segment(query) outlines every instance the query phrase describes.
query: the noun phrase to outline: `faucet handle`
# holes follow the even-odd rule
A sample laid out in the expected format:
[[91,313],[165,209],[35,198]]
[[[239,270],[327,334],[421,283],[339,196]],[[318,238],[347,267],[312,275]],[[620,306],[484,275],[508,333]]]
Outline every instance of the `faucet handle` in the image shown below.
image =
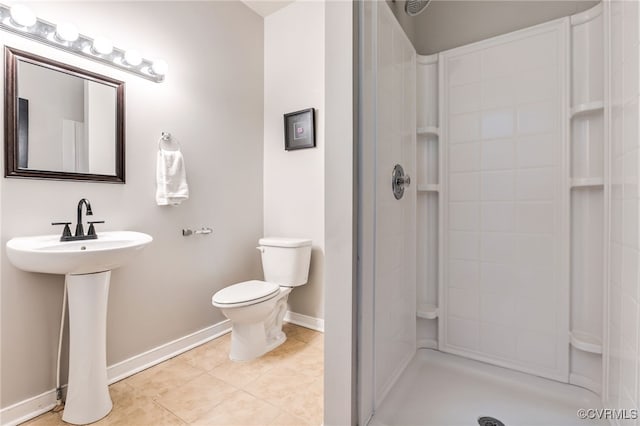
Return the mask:
[[70,222],[52,222],[51,225],[64,225],[63,232],[61,237],[61,241],[72,236],[71,233],[69,225],[72,223]]
[[95,229],[94,224],[102,224],[106,222],[103,220],[101,221],[88,221],[87,223],[89,224],[89,228],[87,232],[87,236],[97,236]]

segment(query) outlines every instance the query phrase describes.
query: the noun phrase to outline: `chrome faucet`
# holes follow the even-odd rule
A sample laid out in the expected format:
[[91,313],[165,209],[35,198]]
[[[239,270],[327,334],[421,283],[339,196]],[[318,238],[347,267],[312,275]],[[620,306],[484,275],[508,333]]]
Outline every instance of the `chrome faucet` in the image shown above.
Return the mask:
[[99,223],[104,223],[104,221],[88,221],[89,226],[86,236],[84,233],[84,228],[82,222],[82,207],[85,206],[87,216],[92,216],[93,214],[90,202],[87,199],[83,198],[78,202],[77,209],[77,223],[75,231],[75,235],[72,236],[69,226],[72,222],[53,222],[52,225],[64,225],[63,233],[59,241],[69,241],[93,239],[97,239],[98,237],[95,230],[94,224]]

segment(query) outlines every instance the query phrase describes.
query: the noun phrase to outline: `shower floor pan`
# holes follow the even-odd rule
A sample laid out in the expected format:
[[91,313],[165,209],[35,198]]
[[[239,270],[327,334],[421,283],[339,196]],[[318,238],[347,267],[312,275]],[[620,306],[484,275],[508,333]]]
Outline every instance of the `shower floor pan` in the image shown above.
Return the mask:
[[433,350],[420,349],[370,421],[369,426],[477,426],[479,417],[492,417],[499,420],[507,426],[536,426],[607,425],[608,421],[582,420],[576,415],[579,409],[596,409],[602,406],[600,399],[596,394],[582,388],[471,360]]

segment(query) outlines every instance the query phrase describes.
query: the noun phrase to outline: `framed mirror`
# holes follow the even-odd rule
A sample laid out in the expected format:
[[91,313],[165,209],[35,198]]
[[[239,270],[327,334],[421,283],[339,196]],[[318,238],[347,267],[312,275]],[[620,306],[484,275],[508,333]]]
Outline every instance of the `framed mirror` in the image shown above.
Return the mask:
[[124,101],[124,82],[5,46],[5,177],[35,178],[125,183]]

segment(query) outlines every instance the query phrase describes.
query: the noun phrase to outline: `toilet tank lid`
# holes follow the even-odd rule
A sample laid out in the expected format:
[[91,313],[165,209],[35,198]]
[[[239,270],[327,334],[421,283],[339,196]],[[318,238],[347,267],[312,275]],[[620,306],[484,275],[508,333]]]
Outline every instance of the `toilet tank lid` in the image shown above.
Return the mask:
[[285,247],[289,248],[309,246],[313,243],[311,239],[299,238],[275,237],[266,237],[259,240],[259,244],[262,246],[281,247]]

